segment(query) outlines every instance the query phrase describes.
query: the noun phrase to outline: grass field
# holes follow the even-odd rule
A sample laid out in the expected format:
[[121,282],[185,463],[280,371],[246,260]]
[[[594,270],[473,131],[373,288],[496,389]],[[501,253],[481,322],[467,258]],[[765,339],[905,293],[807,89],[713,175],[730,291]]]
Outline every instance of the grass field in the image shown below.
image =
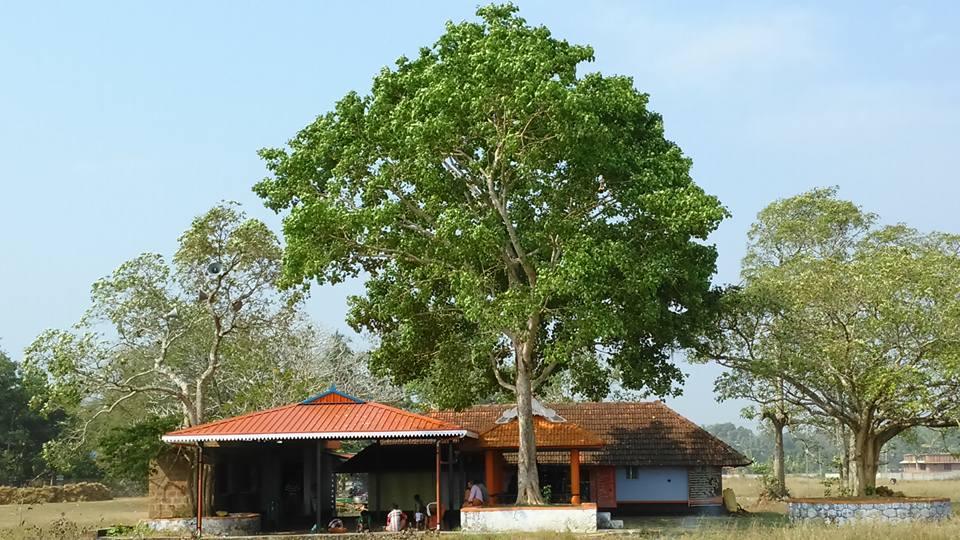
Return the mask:
[[[715,540],[850,540],[866,538],[891,538],[911,540],[933,540],[960,539],[960,504],[954,503],[955,519],[943,524],[861,525],[849,527],[790,526],[784,515],[786,504],[758,502],[759,482],[756,478],[725,478],[723,486],[734,488],[740,503],[752,513],[748,518],[627,518],[627,524],[634,538],[669,538]],[[132,525],[146,517],[147,498],[122,498],[113,501],[0,506],[0,540],[24,540],[38,538],[49,540],[73,540],[86,531],[118,524]],[[899,481],[893,488],[912,496],[949,497],[955,501],[960,500],[960,480],[945,481]],[[815,497],[824,495],[824,489],[818,478],[788,477],[788,489],[796,497]],[[454,538],[467,540],[516,538],[516,535],[487,536],[479,535],[459,535]],[[530,540],[574,539],[574,535],[525,535]],[[602,537],[610,534],[597,533]]]

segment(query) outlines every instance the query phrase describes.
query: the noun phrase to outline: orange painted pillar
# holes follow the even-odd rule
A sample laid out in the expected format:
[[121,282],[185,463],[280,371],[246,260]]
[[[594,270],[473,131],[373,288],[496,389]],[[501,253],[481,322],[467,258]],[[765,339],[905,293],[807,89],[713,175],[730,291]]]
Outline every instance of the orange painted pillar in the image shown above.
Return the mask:
[[490,505],[496,504],[495,493],[498,493],[498,489],[496,485],[496,477],[494,453],[494,450],[487,449],[485,452],[485,481],[490,498],[490,500],[484,502]]
[[442,510],[441,495],[441,444],[440,440],[437,440],[436,445],[436,460],[435,465],[436,469],[435,484],[436,510],[436,530],[441,531],[442,518],[443,514]]
[[579,450],[575,449],[570,452],[570,469],[571,491],[572,495],[571,500],[571,504],[578,505],[581,503],[580,487],[580,459]]

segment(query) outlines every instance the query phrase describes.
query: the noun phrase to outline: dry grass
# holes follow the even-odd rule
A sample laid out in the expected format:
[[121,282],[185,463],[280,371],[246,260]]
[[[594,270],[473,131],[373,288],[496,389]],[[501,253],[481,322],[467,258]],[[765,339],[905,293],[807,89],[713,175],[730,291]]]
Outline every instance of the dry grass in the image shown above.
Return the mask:
[[[67,520],[82,530],[91,530],[116,524],[136,524],[139,520],[147,518],[147,498],[120,498],[108,501],[61,503],[49,503],[25,505],[0,505],[0,538],[10,538],[13,530],[35,529],[48,530],[53,528],[57,521]],[[52,539],[57,536],[47,536]]]
[[877,539],[928,540],[952,540],[960,538],[960,520],[955,519],[944,523],[880,524],[864,524],[852,526],[832,526],[822,525],[786,526],[772,527],[759,525],[750,527],[718,528],[695,531],[669,536],[674,538],[712,540],[859,540],[872,538]]
[[[955,511],[957,502],[960,498],[960,480],[901,480],[894,485],[886,481],[879,481],[878,485],[887,486],[896,491],[903,491],[907,496],[918,497],[945,497],[955,500]],[[736,494],[740,504],[750,511],[773,512],[786,513],[786,505],[782,503],[767,503],[758,501],[760,489],[760,479],[741,477],[724,478],[723,486],[732,488]],[[788,476],[786,481],[788,489],[792,496],[800,498],[807,497],[824,497],[824,487],[821,479],[801,476]]]
[[[779,503],[758,505],[759,481],[751,478],[729,478],[724,480],[725,487],[733,487],[742,505],[755,514],[745,518],[683,518],[653,518],[629,525],[639,526],[640,530],[582,535],[545,534],[537,535],[457,535],[452,538],[467,540],[521,538],[532,540],[591,538],[670,538],[716,540],[850,540],[863,538],[921,540],[960,539],[960,507],[955,505],[955,517],[951,521],[943,523],[919,523],[900,525],[868,524],[841,527],[829,526],[790,526],[783,515],[785,504]],[[23,540],[36,538],[64,540],[77,538],[80,532],[116,524],[135,524],[146,517],[147,498],[124,498],[111,501],[0,506],[0,540]],[[947,497],[960,500],[960,480],[944,481],[900,481],[894,487],[910,496]],[[818,478],[788,477],[788,487],[796,497],[817,497],[823,495],[823,487]],[[75,528],[63,524],[62,519],[77,524]]]

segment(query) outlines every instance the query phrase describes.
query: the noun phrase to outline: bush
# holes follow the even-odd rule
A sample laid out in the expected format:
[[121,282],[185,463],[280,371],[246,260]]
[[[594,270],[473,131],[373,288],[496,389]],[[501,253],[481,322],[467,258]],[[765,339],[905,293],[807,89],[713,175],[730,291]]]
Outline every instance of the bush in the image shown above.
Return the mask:
[[906,497],[905,493],[901,491],[895,491],[887,486],[876,486],[875,488],[866,488],[866,495],[870,496],[889,497],[903,498]]
[[760,490],[759,499],[773,501],[781,500],[789,497],[790,495],[785,485],[780,485],[777,479],[774,475],[770,466],[762,463],[755,463],[752,468],[755,473],[759,475],[759,480],[761,485]]
[[105,485],[98,483],[90,483],[69,484],[61,486],[26,487],[20,488],[0,486],[0,504],[32,504],[66,502],[100,501],[113,499],[112,493]]

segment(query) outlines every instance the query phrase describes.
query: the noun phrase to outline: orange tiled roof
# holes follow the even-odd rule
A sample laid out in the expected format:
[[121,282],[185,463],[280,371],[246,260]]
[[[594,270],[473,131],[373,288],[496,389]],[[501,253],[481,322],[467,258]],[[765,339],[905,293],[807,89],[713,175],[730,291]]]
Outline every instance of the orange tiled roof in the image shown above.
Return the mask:
[[[552,422],[545,418],[536,415],[534,419],[534,427],[537,447],[547,449],[597,448],[603,446],[604,442],[600,437],[574,423],[568,422]],[[504,424],[496,424],[488,430],[480,435],[479,446],[486,448],[517,449],[519,442],[519,424],[516,419]]]
[[[741,466],[749,464],[750,460],[728,445],[659,401],[635,403],[614,402],[608,403],[560,403],[548,405],[561,416],[598,436],[606,443],[601,449],[581,451],[581,459],[584,464],[658,466]],[[491,428],[498,417],[512,405],[500,404],[476,406],[462,411],[435,411],[429,414],[435,418],[460,425],[474,432],[483,433]],[[548,450],[537,454],[541,463],[564,463],[568,457],[565,452],[552,452]]]
[[301,402],[190,427],[165,434],[162,438],[167,443],[184,443],[210,441],[239,441],[305,439],[360,439],[453,437],[474,436],[476,435],[450,422],[406,411],[379,403],[362,401],[332,389]]

